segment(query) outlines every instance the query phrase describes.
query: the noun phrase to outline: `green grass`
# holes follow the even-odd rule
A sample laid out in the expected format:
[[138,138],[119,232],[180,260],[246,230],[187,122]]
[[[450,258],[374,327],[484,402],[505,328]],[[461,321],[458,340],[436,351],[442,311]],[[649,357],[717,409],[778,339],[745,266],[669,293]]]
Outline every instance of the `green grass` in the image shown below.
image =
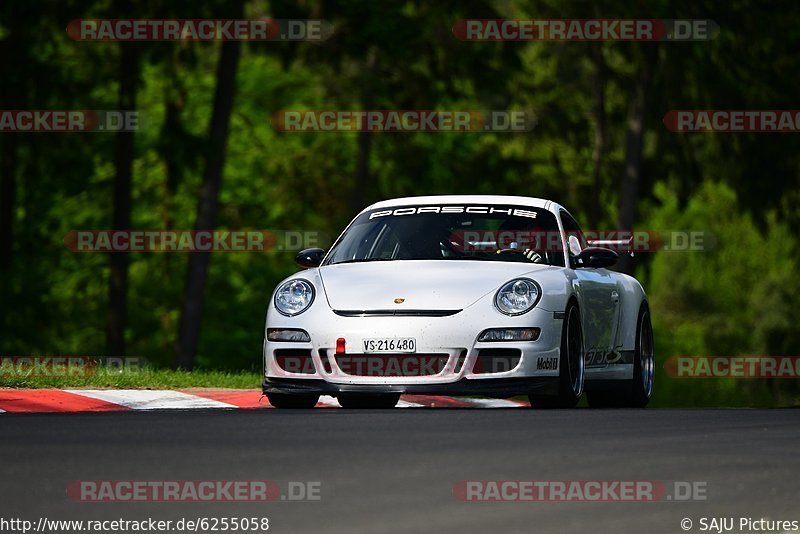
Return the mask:
[[184,371],[149,369],[118,370],[99,367],[95,372],[71,376],[39,376],[17,373],[0,375],[0,387],[23,388],[105,388],[128,389],[181,389],[197,387],[252,389],[260,388],[261,380],[260,374],[255,372],[230,372],[203,370],[188,372]]

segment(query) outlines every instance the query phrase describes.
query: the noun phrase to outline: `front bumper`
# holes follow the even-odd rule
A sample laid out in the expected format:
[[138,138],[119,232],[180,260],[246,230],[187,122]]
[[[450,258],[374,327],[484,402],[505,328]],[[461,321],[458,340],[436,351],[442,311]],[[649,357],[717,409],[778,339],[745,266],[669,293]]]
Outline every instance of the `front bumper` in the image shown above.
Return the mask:
[[[491,305],[492,294],[487,297],[451,316],[437,317],[410,317],[390,316],[350,317],[337,315],[321,297],[307,312],[295,317],[285,317],[270,307],[267,316],[267,327],[302,329],[310,334],[311,342],[273,342],[265,340],[263,348],[264,373],[263,388],[266,393],[303,393],[336,394],[341,392],[366,393],[401,393],[498,396],[505,397],[536,392],[547,394],[557,381],[562,319],[555,312],[537,308],[519,316],[504,316]],[[441,356],[446,362],[438,372],[414,376],[367,376],[349,373],[338,365],[336,352],[337,338],[346,339],[346,355],[359,356],[364,338],[403,338],[415,338],[417,343],[416,354]],[[534,327],[541,329],[537,340],[513,342],[504,341],[478,342],[479,333],[489,328],[509,328]],[[303,372],[295,372],[282,368],[277,357],[283,351],[304,351],[314,363]],[[519,355],[512,366],[487,370],[482,358],[498,349],[516,351]]]

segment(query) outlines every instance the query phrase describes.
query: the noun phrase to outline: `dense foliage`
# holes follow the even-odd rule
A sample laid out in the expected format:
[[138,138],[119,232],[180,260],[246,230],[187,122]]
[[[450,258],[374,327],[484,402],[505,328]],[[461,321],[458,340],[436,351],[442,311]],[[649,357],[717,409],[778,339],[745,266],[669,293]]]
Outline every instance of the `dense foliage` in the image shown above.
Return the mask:
[[[334,24],[335,34],[324,43],[244,43],[238,65],[216,226],[223,229],[298,230],[336,235],[357,210],[374,200],[403,195],[462,193],[513,194],[551,198],[569,207],[586,228],[613,229],[621,218],[633,92],[645,91],[644,131],[635,199],[635,227],[654,231],[699,230],[714,236],[714,247],[700,251],[663,251],[635,256],[632,268],[650,294],[659,360],[675,355],[795,355],[800,337],[796,259],[800,221],[800,154],[797,133],[672,133],[661,122],[671,109],[797,109],[800,4],[749,1],[668,3],[512,1],[251,0],[244,3],[245,17],[324,18]],[[64,31],[70,19],[118,17],[116,1],[8,1],[0,5],[1,108],[6,109],[118,109],[123,47],[137,47],[136,103],[144,119],[134,138],[131,222],[132,229],[193,229],[207,156],[221,42],[112,43],[72,41]],[[106,355],[109,261],[104,253],[72,253],[62,242],[69,230],[112,228],[116,135],[108,133],[0,133],[0,173],[13,183],[11,250],[5,251],[0,274],[0,355]],[[296,270],[291,250],[265,253],[213,253],[206,283],[197,365],[206,369],[253,370],[259,367],[265,305],[277,281]],[[464,17],[547,18],[714,18],[722,30],[713,41],[679,43],[461,42],[452,35],[453,22]],[[375,133],[367,141],[357,133],[279,133],[269,123],[278,109],[525,109],[537,114],[537,127],[526,133]],[[189,258],[187,254],[132,253],[129,268],[125,352],[173,367]],[[659,375],[656,404],[724,403],[796,403],[797,382],[676,381]],[[238,2],[148,1],[128,13],[135,17],[227,18]]]

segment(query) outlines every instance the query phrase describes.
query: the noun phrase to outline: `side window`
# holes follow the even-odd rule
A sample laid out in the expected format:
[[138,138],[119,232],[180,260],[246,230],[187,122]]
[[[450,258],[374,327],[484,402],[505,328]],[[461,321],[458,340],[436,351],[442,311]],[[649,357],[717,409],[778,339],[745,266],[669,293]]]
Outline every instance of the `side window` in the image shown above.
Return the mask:
[[[575,255],[588,246],[585,237],[578,224],[570,214],[563,210],[560,213],[561,221],[564,228],[565,236],[567,243],[567,249],[571,255]],[[572,235],[575,237],[580,250],[575,251],[575,245],[569,242],[575,243],[575,239],[570,239]]]

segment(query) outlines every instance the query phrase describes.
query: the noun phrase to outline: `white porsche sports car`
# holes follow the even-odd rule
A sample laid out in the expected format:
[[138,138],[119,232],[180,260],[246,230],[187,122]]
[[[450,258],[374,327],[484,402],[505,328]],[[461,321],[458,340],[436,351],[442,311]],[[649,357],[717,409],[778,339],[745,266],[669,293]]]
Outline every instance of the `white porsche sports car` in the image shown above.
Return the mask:
[[650,311],[644,290],[635,278],[606,269],[617,262],[617,252],[586,241],[575,219],[562,206],[550,201],[525,196],[417,196],[378,202],[363,210],[337,239],[329,251],[308,248],[297,255],[296,262],[306,269],[281,282],[272,296],[266,316],[263,389],[271,404],[279,408],[311,408],[323,394],[335,396],[343,407],[394,407],[401,394],[477,395],[504,398],[526,394],[535,408],[575,407],[586,388],[589,405],[645,407],[652,395],[655,369]]

